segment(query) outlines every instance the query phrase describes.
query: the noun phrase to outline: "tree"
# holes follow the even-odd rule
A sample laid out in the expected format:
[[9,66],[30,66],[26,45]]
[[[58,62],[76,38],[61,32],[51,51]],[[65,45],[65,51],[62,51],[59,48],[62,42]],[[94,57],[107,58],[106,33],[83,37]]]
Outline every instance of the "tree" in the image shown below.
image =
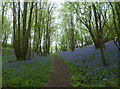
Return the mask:
[[2,39],[1,40],[4,46],[5,43],[6,44],[7,44],[7,40],[8,40],[10,34],[11,34],[10,21],[9,21],[7,16],[4,15],[8,12],[5,11],[8,9],[8,5],[7,7],[8,3],[2,3],[2,8],[1,6],[2,10],[2,15],[1,18],[2,16],[1,20],[2,22],[1,26],[2,24],[1,28],[2,26],[1,30],[2,28],[1,33],[2,31],[1,37]]
[[[68,23],[69,21],[70,16],[67,14],[69,14],[69,10],[73,11],[71,12],[75,14],[73,15],[76,16],[77,23],[78,22],[82,23],[87,29],[85,30],[88,31],[94,43],[95,47],[95,48],[99,49],[98,48],[100,49],[102,61],[104,66],[106,66],[107,65],[105,55],[104,57],[104,52],[105,44],[104,46],[106,32],[105,34],[104,32],[107,21],[107,17],[108,19],[107,14],[108,8],[109,8],[107,3],[85,3],[73,2],[69,2],[67,3],[65,8],[69,9],[67,11],[66,9],[67,17],[65,18],[69,17],[68,19]],[[86,37],[87,34],[83,33],[81,35],[83,34],[83,37],[85,42],[88,43],[86,39],[87,35]],[[72,29],[74,26],[74,29],[78,28],[72,23],[71,22]],[[71,45],[72,44],[72,40],[70,40]],[[72,37],[74,37],[73,33],[72,35],[71,33]],[[84,40],[82,38],[81,41],[82,41]],[[73,30],[70,31],[73,32]],[[83,42],[82,42],[82,44],[83,46]],[[82,25],[81,26],[82,28]]]
[[119,7],[120,9],[120,3],[118,2],[114,3],[110,3],[112,10],[113,20],[116,33],[119,40],[118,39],[119,46],[120,44],[120,24],[119,26],[120,22],[120,12]]
[[[106,66],[107,65],[105,56],[104,55],[104,49],[103,51],[104,47],[104,43],[103,39],[104,41],[103,36],[103,32],[102,34],[103,30],[106,20],[105,18],[106,16],[106,12],[107,8],[104,12],[105,13],[102,17],[102,12],[101,14],[102,11],[100,7],[99,8],[98,13],[96,7],[94,3],[92,3],[92,6],[95,20],[96,33],[97,33],[96,37],[98,42],[99,42],[99,45],[101,54],[103,65]],[[104,24],[102,24],[103,22]],[[103,18],[103,19],[102,20],[102,18]]]
[[[72,8],[69,9],[69,4],[67,3],[66,2],[63,6],[63,8],[61,10],[62,15],[61,16],[63,20],[62,23],[64,24],[61,24],[61,28],[64,29],[65,34],[63,34],[67,36],[66,37],[65,39],[69,40],[67,42],[66,40],[66,45],[68,45],[70,50],[73,51],[74,51],[75,47],[75,26],[74,22],[75,18],[72,11]],[[63,36],[63,40],[64,38],[66,36]],[[64,50],[67,50],[65,48],[64,46]]]
[[28,2],[24,2],[23,18],[23,28],[21,31],[20,24],[20,2],[18,2],[18,27],[16,23],[17,17],[16,19],[17,15],[16,8],[17,4],[13,2],[13,45],[17,59],[18,60],[26,60],[27,58],[28,49],[29,45],[29,41],[31,29],[31,21],[32,15],[33,5],[33,1],[31,4],[30,13],[28,23],[28,28],[26,27],[27,25],[26,23],[27,19],[27,8]]

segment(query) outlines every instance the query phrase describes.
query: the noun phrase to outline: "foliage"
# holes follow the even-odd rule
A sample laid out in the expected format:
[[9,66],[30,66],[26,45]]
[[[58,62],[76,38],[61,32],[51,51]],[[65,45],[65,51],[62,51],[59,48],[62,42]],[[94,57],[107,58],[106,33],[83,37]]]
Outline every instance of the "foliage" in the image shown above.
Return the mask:
[[[2,22],[0,25],[0,29],[1,33],[0,37],[1,39],[0,40],[4,42],[5,41],[10,37],[11,31],[10,22],[6,16],[4,16],[4,25]],[[0,21],[2,21],[2,19],[0,17]],[[1,17],[1,14],[0,16]],[[2,26],[3,26],[3,27],[2,28]]]
[[[58,10],[56,9],[55,4],[45,0],[46,1],[36,2],[3,2],[0,8],[2,13],[0,16],[0,21],[2,21],[2,24],[0,24],[0,28],[2,35],[0,35],[0,40],[3,45],[3,53],[2,57],[3,65],[2,63],[3,69],[3,86],[13,87],[21,86],[25,87],[29,87],[33,86],[36,87],[41,86],[47,81],[49,77],[53,67],[52,56],[49,56],[51,48],[51,53],[55,52],[59,52],[58,55],[63,57],[68,65],[70,70],[71,75],[72,86],[77,87],[115,87],[119,85],[117,85],[118,79],[118,67],[117,62],[118,56],[117,48],[114,43],[110,40],[118,36],[118,44],[120,44],[120,39],[119,41],[120,35],[120,2],[115,3],[111,3],[103,2],[105,3],[97,2],[81,2],[66,2],[62,4],[62,8]],[[57,18],[55,17],[56,11],[61,14]],[[12,44],[7,44],[10,38]],[[8,63],[10,61],[14,61],[16,62]],[[94,49],[98,47],[100,49]],[[105,66],[107,67],[103,67],[102,64]],[[108,41],[111,42],[104,43]],[[13,46],[14,50],[12,48]]]

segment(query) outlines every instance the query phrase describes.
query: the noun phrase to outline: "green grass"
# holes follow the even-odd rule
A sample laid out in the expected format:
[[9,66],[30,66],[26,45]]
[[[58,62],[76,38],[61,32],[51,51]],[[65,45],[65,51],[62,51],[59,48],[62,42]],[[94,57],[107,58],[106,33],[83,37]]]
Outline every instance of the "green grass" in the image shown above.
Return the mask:
[[[71,74],[71,79],[70,77],[71,83],[71,85],[74,87],[117,87],[118,85],[118,76],[113,77],[112,71],[113,72],[117,72],[118,70],[118,68],[114,67],[116,68],[108,68],[110,67],[102,68],[104,69],[98,71],[97,68],[97,67],[92,70],[88,71],[88,68],[85,66],[76,66],[76,63],[72,62],[69,61],[61,57],[62,61],[63,59],[64,61],[68,66],[69,67],[69,71]],[[89,56],[92,58],[95,56]],[[109,72],[110,70],[111,72],[111,73]],[[109,76],[106,76],[107,75]]]
[[8,47],[4,47],[6,48],[3,48],[2,53],[2,63],[4,63],[12,60],[16,60],[15,53],[14,55],[14,50]]
[[[41,59],[36,59],[24,61],[20,61],[12,63],[8,63],[10,64],[5,66],[2,68],[2,86],[5,87],[5,86],[10,87],[39,87],[44,86],[44,83],[48,81],[53,70],[53,57],[52,55],[45,58]],[[4,62],[8,60],[9,60],[10,55],[14,53],[7,50],[4,50],[3,53],[5,53],[4,56],[9,56],[5,58],[7,59],[3,59],[4,61]]]
[[26,63],[28,62],[22,63],[15,63],[8,66],[3,67],[2,76],[3,74],[3,84],[2,84],[3,86],[16,87],[38,87],[43,86],[46,81],[48,81],[49,78],[53,68],[53,62],[52,58],[48,58],[51,60],[47,61],[44,62],[45,59],[36,60],[31,63],[30,62]]

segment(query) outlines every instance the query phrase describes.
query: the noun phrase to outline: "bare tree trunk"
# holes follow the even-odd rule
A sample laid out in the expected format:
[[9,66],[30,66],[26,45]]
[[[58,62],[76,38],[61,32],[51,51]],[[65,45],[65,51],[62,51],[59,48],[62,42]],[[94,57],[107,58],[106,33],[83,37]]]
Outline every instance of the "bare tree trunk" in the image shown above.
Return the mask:
[[[120,3],[119,2],[115,3],[115,7],[116,13],[118,17],[118,24],[115,25],[118,25],[118,28],[116,32],[117,32],[118,39],[118,43],[120,46],[120,9],[119,11],[120,7]],[[115,19],[115,18],[114,17],[114,19]]]
[[20,35],[21,37],[20,32],[20,2],[18,2],[18,32],[17,36],[18,34],[17,39],[17,44],[16,44],[18,48],[18,60],[22,60],[22,56],[21,47],[21,40]]
[[19,52],[17,44],[17,40],[16,27],[16,7],[14,1],[13,3],[13,45],[15,53],[17,60],[19,60],[19,57],[18,50]]
[[72,12],[71,15],[71,50],[74,51],[75,46],[74,33],[74,26]]
[[[92,3],[92,7],[93,7],[94,18],[95,17],[95,24],[97,25],[95,27],[96,27],[97,35],[96,34],[97,42],[99,42],[100,52],[101,53],[101,58],[102,58],[103,66],[107,66],[106,59],[104,54],[104,51],[103,48],[105,47],[103,46],[104,45],[101,37],[103,37],[101,36],[102,33],[101,32],[102,32],[101,26],[99,30],[98,23],[99,22],[99,26],[101,22],[99,22],[101,20],[98,18],[98,15],[96,11],[97,11],[94,3]],[[99,19],[99,20],[98,19]]]
[[57,54],[58,51],[57,44],[56,42],[56,44],[55,49]]
[[[28,59],[30,59],[30,56],[31,56],[31,22],[32,22],[31,20],[33,20],[31,19],[32,17],[33,4],[34,2],[31,2],[31,8],[30,8],[30,16],[29,16],[28,29],[27,29],[27,33],[26,34],[27,34],[27,40],[26,41],[28,45],[27,45],[28,47],[26,47],[26,54],[28,52],[30,54],[28,55]],[[30,48],[30,49],[29,48]],[[28,50],[29,49],[29,50]],[[29,52],[28,51],[29,51]]]
[[28,2],[24,2],[24,6],[23,15],[23,32],[22,45],[22,54],[23,60],[27,60],[26,59],[28,48],[28,41],[27,40],[28,38],[27,33],[28,35],[27,31],[26,26],[26,21],[27,17],[26,19],[27,15],[27,6]]

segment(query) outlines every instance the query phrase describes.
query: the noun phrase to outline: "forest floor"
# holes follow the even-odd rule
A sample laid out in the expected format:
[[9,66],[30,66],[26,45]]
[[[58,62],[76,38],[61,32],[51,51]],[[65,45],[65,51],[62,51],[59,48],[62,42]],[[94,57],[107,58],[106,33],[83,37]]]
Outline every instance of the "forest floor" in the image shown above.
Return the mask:
[[116,46],[114,42],[112,41],[110,41],[106,43],[105,44],[106,49],[104,49],[104,54],[106,58],[106,61],[109,66],[108,67],[104,67],[102,64],[102,61],[100,51],[99,49],[95,49],[94,45],[91,45],[85,46],[81,48],[77,48],[73,51],[70,51],[70,50],[62,52],[56,53],[59,57],[63,58],[65,62],[68,66],[69,67],[69,71],[71,74],[71,85],[74,87],[117,87],[118,85],[118,70],[120,65],[118,65],[119,59],[118,51]]
[[54,56],[54,69],[50,79],[49,78],[48,82],[45,82],[47,83],[43,86],[46,87],[71,87],[70,78],[71,75],[70,74],[68,71],[68,67],[63,61],[60,57],[56,56]]
[[22,61],[12,62],[7,62],[9,61],[16,60],[16,58],[13,49],[9,48],[5,48],[3,49],[2,62],[3,62],[1,66],[2,66],[2,86],[9,87],[117,87],[118,85],[118,72],[119,74],[118,69],[120,65],[118,65],[118,53],[117,48],[113,41],[108,41],[110,42],[105,43],[106,48],[104,51],[107,62],[110,65],[107,67],[102,66],[102,61],[99,49],[95,49],[94,46],[95,45],[91,45],[85,46],[81,48],[77,48],[73,51],[68,50],[68,51],[61,52],[53,54],[50,55],[46,57],[38,56],[31,57],[31,60]]

